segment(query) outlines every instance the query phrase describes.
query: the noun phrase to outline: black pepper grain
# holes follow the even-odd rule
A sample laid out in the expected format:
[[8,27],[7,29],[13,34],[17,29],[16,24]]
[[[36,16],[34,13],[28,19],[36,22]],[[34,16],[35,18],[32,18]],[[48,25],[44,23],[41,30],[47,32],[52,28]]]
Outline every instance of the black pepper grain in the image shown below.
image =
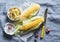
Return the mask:
[[35,40],[34,38],[34,42],[37,42],[36,38]]

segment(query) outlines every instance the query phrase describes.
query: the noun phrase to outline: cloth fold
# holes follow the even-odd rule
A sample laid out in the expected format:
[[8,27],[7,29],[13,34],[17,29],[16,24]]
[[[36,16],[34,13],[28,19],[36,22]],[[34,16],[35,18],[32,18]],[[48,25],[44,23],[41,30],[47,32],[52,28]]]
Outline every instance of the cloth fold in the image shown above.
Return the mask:
[[[38,14],[39,15],[41,15],[42,14],[43,16],[45,8],[48,7],[48,14],[46,24],[46,28],[44,29],[49,28],[50,28],[51,31],[49,35],[46,35],[46,33],[43,40],[40,40],[38,37],[38,42],[60,42],[60,0],[0,0],[0,39],[1,37],[0,41],[3,42],[10,42],[8,41],[13,42],[21,42],[21,40],[19,39],[15,39],[14,36],[12,40],[10,40],[4,39],[3,34],[1,33],[3,33],[1,29],[3,26],[4,27],[5,22],[6,23],[5,19],[6,21],[6,14],[8,13],[4,13],[8,11],[7,10],[12,6],[21,7],[19,6],[25,2],[33,2],[37,3],[41,5],[41,8]],[[27,42],[33,42],[34,41],[34,37],[33,37],[30,39],[31,40]],[[40,32],[39,31],[39,33],[40,33]],[[1,27],[1,26],[2,26],[2,27]]]

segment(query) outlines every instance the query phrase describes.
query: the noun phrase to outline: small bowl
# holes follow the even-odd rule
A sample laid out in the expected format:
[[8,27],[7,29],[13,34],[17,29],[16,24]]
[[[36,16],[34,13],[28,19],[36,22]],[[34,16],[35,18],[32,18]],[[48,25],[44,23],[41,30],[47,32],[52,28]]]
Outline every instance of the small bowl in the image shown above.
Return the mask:
[[16,7],[13,7],[9,9],[7,13],[8,18],[13,21],[17,21],[18,19],[15,18],[17,17],[22,14],[21,13],[20,9]]
[[13,37],[15,29],[15,26],[11,23],[6,23],[3,33],[4,33],[4,36],[10,39]]

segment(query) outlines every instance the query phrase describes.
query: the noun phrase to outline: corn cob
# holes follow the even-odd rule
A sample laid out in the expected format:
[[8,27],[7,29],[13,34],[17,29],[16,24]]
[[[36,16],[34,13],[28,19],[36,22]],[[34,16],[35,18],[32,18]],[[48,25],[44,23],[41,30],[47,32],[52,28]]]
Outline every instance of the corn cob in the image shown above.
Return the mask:
[[25,31],[33,28],[34,27],[38,25],[42,22],[43,22],[43,18],[41,17],[28,23],[23,25],[24,26],[20,27],[20,31]]
[[26,19],[27,18],[39,9],[41,7],[37,4],[34,4],[32,5],[25,10],[21,15],[20,17],[19,15],[20,19]]
[[44,36],[44,30],[45,26],[43,26],[40,34],[40,35],[41,40]]

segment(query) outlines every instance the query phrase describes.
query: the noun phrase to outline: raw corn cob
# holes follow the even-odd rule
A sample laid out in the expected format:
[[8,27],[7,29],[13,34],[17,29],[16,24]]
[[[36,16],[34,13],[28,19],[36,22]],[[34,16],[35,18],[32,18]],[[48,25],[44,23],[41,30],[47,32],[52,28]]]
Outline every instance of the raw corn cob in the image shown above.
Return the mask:
[[41,40],[44,36],[44,30],[45,26],[42,26],[42,29],[40,34],[40,38]]
[[37,26],[42,22],[43,22],[43,18],[41,17],[37,19],[25,24],[20,27],[20,31],[26,31],[33,28]]
[[40,6],[41,5],[35,4],[34,4],[29,7],[23,12],[22,13],[19,17],[21,18],[19,19],[23,19],[23,20],[29,17],[34,13],[39,10]]
[[[38,29],[38,28],[40,25],[44,20],[44,18],[40,16],[36,16],[34,17],[33,17],[24,21],[23,24],[23,25],[17,27],[17,28],[14,33],[14,34],[18,33],[19,30],[20,32],[20,34],[26,34],[37,29]],[[32,25],[33,25],[33,26],[32,27]],[[29,26],[29,27],[28,28],[28,26]]]

